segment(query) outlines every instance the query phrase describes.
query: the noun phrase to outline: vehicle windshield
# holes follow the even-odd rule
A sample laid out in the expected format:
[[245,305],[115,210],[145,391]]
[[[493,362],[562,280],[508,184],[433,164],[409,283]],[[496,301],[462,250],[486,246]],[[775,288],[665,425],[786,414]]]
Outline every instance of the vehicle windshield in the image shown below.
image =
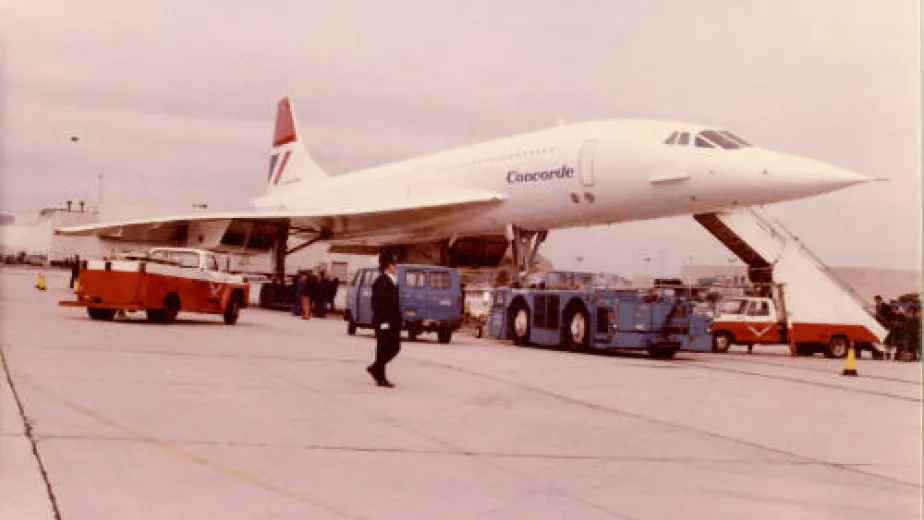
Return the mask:
[[199,256],[197,253],[182,251],[171,251],[168,258],[172,261],[183,267],[190,267],[194,268],[199,267]]
[[720,313],[724,315],[727,314],[743,314],[745,310],[747,304],[747,300],[738,299],[734,299],[723,302],[720,307]]

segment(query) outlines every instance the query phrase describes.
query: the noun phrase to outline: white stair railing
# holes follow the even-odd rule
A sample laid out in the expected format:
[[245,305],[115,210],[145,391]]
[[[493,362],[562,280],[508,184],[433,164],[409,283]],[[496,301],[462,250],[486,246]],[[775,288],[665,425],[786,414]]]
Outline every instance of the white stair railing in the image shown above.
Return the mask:
[[827,275],[838,287],[852,297],[855,302],[863,308],[867,308],[867,303],[863,299],[856,291],[853,287],[835,273],[815,252],[810,249],[778,219],[771,220],[764,217],[751,207],[752,214],[766,226],[770,227],[773,231],[774,235],[784,239],[790,244],[794,244],[802,254],[815,264],[817,268]]

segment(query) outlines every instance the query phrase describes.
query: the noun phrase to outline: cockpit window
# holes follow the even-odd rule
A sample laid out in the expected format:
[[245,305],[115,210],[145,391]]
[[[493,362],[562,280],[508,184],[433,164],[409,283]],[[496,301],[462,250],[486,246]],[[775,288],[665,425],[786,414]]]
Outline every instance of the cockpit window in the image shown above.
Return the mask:
[[[697,147],[706,148],[738,149],[753,146],[743,139],[728,131],[724,130],[706,129],[696,134],[692,140],[692,144]],[[664,143],[668,145],[673,145],[686,146],[691,144],[691,132],[674,131],[670,136],[665,139]]]
[[715,146],[706,139],[702,137],[702,134],[696,136],[695,141],[695,146],[705,148],[714,148]]
[[704,130],[699,135],[718,146],[725,149],[736,149],[741,147],[735,139],[730,138],[720,131],[712,130]]
[[740,147],[752,147],[752,145],[738,136],[728,131],[723,130],[721,133],[730,139],[738,143]]

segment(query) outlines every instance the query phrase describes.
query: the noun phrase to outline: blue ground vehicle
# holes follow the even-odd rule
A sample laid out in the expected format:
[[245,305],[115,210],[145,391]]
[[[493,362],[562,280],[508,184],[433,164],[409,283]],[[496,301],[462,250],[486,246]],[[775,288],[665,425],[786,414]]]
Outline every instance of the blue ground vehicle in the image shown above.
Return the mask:
[[687,300],[657,293],[619,290],[596,290],[507,289],[497,292],[489,321],[490,336],[500,339],[511,339],[517,344],[529,343],[546,346],[559,346],[578,351],[616,349],[645,350],[654,358],[671,358],[679,350],[710,351],[712,346],[711,317],[693,313],[692,304]]
[[[450,343],[453,330],[458,330],[461,324],[463,308],[463,301],[459,275],[458,271],[450,268],[427,265],[398,264],[396,276],[400,297],[401,313],[404,321],[403,329],[407,331],[409,339],[413,340],[422,332],[436,332],[439,343]],[[344,318],[348,323],[348,334],[355,334],[356,328],[372,328],[372,286],[379,273],[377,268],[362,268],[357,271],[348,288]]]

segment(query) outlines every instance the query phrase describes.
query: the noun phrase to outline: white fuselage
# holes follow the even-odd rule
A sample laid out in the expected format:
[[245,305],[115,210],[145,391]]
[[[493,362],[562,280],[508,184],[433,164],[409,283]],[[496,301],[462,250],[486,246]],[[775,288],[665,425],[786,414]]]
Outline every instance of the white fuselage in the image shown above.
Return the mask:
[[418,218],[404,219],[370,229],[335,228],[333,243],[373,245],[403,241],[420,242],[458,236],[503,234],[509,225],[532,230],[546,230],[710,212],[735,207],[771,203],[818,195],[868,180],[864,176],[817,161],[750,146],[731,148],[695,146],[692,140],[686,145],[665,144],[672,132],[689,132],[692,136],[709,127],[673,121],[615,120],[564,125],[327,178],[320,182],[293,182],[252,202],[256,210],[336,208],[340,206],[361,207],[365,201],[398,200],[426,200],[451,192],[495,192],[504,198],[497,204],[430,216],[423,211]]

